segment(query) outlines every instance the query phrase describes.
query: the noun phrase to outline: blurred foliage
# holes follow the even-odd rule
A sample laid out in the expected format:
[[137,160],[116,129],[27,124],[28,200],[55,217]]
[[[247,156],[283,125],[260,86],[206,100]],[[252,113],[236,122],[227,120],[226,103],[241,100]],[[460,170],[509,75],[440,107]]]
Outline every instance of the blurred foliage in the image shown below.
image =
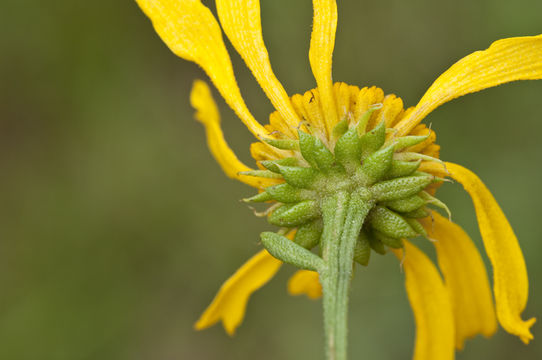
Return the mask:
[[[321,303],[287,296],[285,282],[294,269],[286,265],[278,277],[251,298],[245,322],[232,340],[218,326],[197,334],[191,327],[220,285],[242,262],[259,249],[258,234],[268,227],[238,200],[254,191],[225,177],[208,152],[202,127],[194,121],[187,97],[193,78],[207,78],[195,65],[176,58],[161,42],[134,1],[2,0],[0,13],[4,30],[0,35],[0,310],[0,358],[13,360],[116,359],[322,359]],[[334,79],[358,85],[377,85],[404,98],[406,105],[413,105],[438,74],[460,58],[500,38],[542,33],[542,3],[538,0],[499,1],[353,0],[339,2],[339,22],[334,63]],[[438,109],[427,120],[437,132],[443,158],[472,168],[485,180],[512,222],[524,250],[531,281],[531,293],[525,316],[542,316],[542,247],[539,215],[542,149],[540,143],[542,82],[524,82],[503,86],[459,99]],[[410,359],[415,331],[398,264],[392,256],[374,257],[368,269],[357,269],[353,287],[350,324],[351,354],[368,359]],[[307,58],[312,12],[310,1],[262,0],[264,35],[275,71],[291,95],[314,87]],[[491,341],[479,338],[469,342],[457,359],[542,359],[542,332],[534,326],[535,341],[527,347],[501,330]],[[439,195],[453,210],[454,218],[481,244],[470,200],[458,184],[445,185]],[[253,113],[264,123],[273,109],[237,55],[231,52],[241,89]],[[229,142],[243,160],[251,164],[247,145],[254,139],[220,99],[224,128]]]

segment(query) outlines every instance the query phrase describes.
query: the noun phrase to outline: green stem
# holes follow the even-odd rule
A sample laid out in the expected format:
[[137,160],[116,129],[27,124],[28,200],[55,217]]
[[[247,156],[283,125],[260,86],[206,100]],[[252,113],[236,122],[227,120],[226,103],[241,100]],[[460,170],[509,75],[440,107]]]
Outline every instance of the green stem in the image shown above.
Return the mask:
[[348,295],[353,266],[354,249],[357,239],[365,218],[373,205],[372,200],[358,192],[351,193],[339,192],[322,200],[322,208],[324,224],[324,230],[322,236],[322,256],[326,265],[319,272],[323,288],[324,323],[326,338],[327,360],[347,360],[347,329]]

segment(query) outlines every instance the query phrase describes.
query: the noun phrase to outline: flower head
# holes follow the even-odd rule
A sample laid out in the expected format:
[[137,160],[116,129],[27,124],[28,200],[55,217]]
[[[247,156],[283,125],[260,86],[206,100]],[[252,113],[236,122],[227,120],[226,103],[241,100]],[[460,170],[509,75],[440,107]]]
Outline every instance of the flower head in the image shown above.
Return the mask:
[[[519,245],[511,227],[491,193],[474,173],[456,164],[440,161],[435,133],[420,123],[432,110],[454,98],[512,81],[542,78],[542,35],[498,40],[485,50],[473,53],[460,60],[436,79],[415,107],[404,109],[402,100],[375,87],[362,87],[332,82],[331,67],[337,21],[336,0],[313,0],[314,14],[309,57],[316,84],[315,89],[289,97],[272,70],[262,36],[259,0],[216,0],[217,11],[222,29],[255,77],[276,110],[269,116],[269,124],[262,126],[251,114],[244,102],[234,76],[230,59],[223,41],[221,28],[209,9],[198,0],[137,0],[164,42],[177,55],[201,66],[229,105],[258,140],[249,149],[259,169],[253,169],[242,163],[228,146],[220,128],[220,117],[207,83],[197,80],[194,84],[190,100],[196,111],[196,118],[204,124],[210,150],[227,175],[258,189],[259,193],[245,201],[270,204],[265,213],[269,222],[280,227],[279,234],[263,233],[262,241],[267,250],[260,251],[227,280],[196,324],[198,330],[222,321],[227,332],[232,335],[243,319],[246,304],[251,294],[270,280],[285,261],[303,268],[289,280],[288,289],[292,295],[305,294],[312,299],[322,296],[321,275],[325,274],[326,244],[322,244],[327,224],[326,207],[332,194],[343,193],[362,202],[359,216],[352,215],[351,222],[359,221],[357,239],[349,251],[356,262],[367,266],[372,251],[385,254],[389,248],[403,261],[408,296],[414,312],[417,328],[415,359],[448,359],[453,357],[454,348],[462,348],[465,340],[478,334],[490,336],[496,331],[497,319],[504,329],[527,343],[533,338],[529,330],[536,319],[522,320],[521,314],[526,305],[528,290],[527,272]],[[471,239],[460,227],[427,206],[449,210],[434,194],[446,176],[460,182],[472,198],[485,248],[493,267],[495,307],[485,267]],[[434,241],[442,276],[427,256],[408,240],[420,235]],[[308,250],[319,246],[323,255],[318,256]],[[337,207],[327,213],[340,213]]]

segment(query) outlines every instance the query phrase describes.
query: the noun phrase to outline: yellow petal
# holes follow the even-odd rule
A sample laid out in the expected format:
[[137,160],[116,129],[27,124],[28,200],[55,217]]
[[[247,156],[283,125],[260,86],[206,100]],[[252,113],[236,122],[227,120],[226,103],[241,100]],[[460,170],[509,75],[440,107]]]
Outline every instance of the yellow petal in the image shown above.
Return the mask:
[[[295,156],[294,151],[286,150],[282,150],[276,149],[265,143],[259,142],[250,144],[250,151],[251,155],[256,161],[269,160],[275,160]],[[277,179],[267,179],[272,180],[275,182],[268,181],[269,184],[276,184],[284,181]]]
[[239,172],[253,170],[242,163],[236,156],[225,140],[220,125],[220,116],[216,104],[213,99],[209,88],[207,84],[200,80],[195,80],[190,96],[191,105],[196,109],[195,118],[204,124],[206,131],[208,146],[212,154],[228,177],[236,179],[253,187],[262,188],[277,182],[272,179],[267,179],[250,176],[240,175]]
[[[384,100],[385,96],[383,90],[374,86],[370,88],[364,87],[359,92],[355,101],[354,112],[354,119],[359,120],[360,117],[368,110],[370,106],[375,104],[380,103]],[[369,123],[374,123],[378,110],[372,113]],[[372,129],[370,126],[368,129]]]
[[345,83],[341,82],[336,82],[334,85],[335,100],[336,100],[338,115],[338,120],[341,121],[347,117],[349,113],[350,109],[351,101],[351,90],[349,85]]
[[325,129],[323,116],[320,105],[319,96],[317,89],[313,89],[301,94],[295,94],[291,97],[291,101],[294,108],[299,117],[302,119],[301,125],[297,126],[293,129],[295,131],[294,138],[298,137],[297,129],[320,137],[318,134],[323,134],[322,139],[325,139],[326,132]]
[[404,151],[413,152],[420,152],[436,141],[436,133],[430,129],[424,124],[420,124],[415,127],[411,133],[411,135],[415,135],[428,136],[428,138],[419,144],[413,146],[406,149]]
[[354,85],[349,85],[350,91],[350,103],[349,107],[352,114],[349,116],[353,116],[353,113],[356,104],[356,100],[358,95],[360,91],[360,89],[358,86]]
[[454,64],[437,79],[427,91],[409,117],[402,120],[396,127],[399,131],[396,136],[405,135],[421,121],[426,116],[437,107],[451,100],[461,96],[512,81],[542,79],[542,35],[537,36],[521,37],[502,39],[495,42],[486,50],[474,52]]
[[277,111],[275,111],[269,115],[269,124],[273,127],[273,131],[277,131],[281,133],[287,137],[293,138],[297,137],[295,131],[296,127],[291,127],[282,117]]
[[[454,329],[453,316],[448,293],[436,268],[428,257],[410,242],[405,241],[405,254],[403,265],[406,281],[406,288],[409,300],[414,314],[416,325],[416,339],[413,360],[450,360],[454,358]],[[402,260],[402,250],[394,250],[397,257]]]
[[422,161],[419,168],[417,169],[420,171],[429,173],[443,178],[449,175],[449,173],[445,166],[443,164],[432,161]]
[[443,274],[446,286],[449,292],[455,321],[456,339],[456,348],[463,349],[465,339],[481,334],[488,337],[494,334],[497,328],[497,323],[491,291],[485,267],[481,257],[473,242],[461,227],[451,222],[436,212],[433,212],[433,221],[429,218],[421,220],[430,237],[436,240],[434,244],[436,249],[439,267]]
[[302,100],[302,105],[304,109],[301,113],[306,115],[309,122],[312,128],[307,130],[312,134],[321,138],[325,140],[326,132],[325,117],[321,109],[320,97],[318,91],[313,89],[308,91],[304,93],[302,98],[296,97],[295,96],[298,107],[299,105],[299,100]]
[[493,267],[494,279],[494,289],[498,320],[505,330],[520,337],[523,342],[528,343],[533,337],[529,329],[535,323],[535,318],[525,321],[521,320],[521,314],[526,305],[528,294],[528,280],[524,258],[516,237],[507,219],[491,193],[479,178],[469,170],[453,163],[446,163],[450,176],[462,184],[471,197],[475,207],[478,223],[486,251]]
[[196,63],[203,68],[228,104],[237,114],[250,131],[259,138],[268,136],[267,131],[257,122],[249,111],[241,95],[235,79],[230,58],[225,47],[219,25],[209,9],[198,0],[137,0],[140,7],[151,20],[156,31],[167,46],[178,56],[185,59]]
[[219,321],[222,321],[224,328],[229,335],[234,335],[236,329],[240,324],[244,318],[246,306],[251,294],[267,283],[276,273],[283,263],[271,256],[266,250],[262,250],[251,258],[224,283],[210,305],[208,306],[195,325],[195,329],[200,330],[210,327]]
[[272,70],[267,50],[263,42],[260,12],[260,4],[259,0],[217,0],[216,3],[218,15],[223,29],[232,44],[243,59],[274,106],[291,127],[295,127],[299,125],[300,120],[293,108],[289,98],[283,87],[276,77]]
[[335,0],[313,0],[314,15],[313,20],[313,26],[310,43],[309,58],[312,71],[316,80],[325,119],[327,133],[331,134],[332,128],[337,122],[338,117],[332,81],[332,55],[334,47],[337,22],[337,6]]
[[312,299],[319,299],[322,295],[322,287],[319,280],[319,276],[317,272],[306,270],[299,270],[288,280],[288,290],[289,294],[294,295],[303,295],[303,294]]
[[376,111],[375,112],[375,116],[371,118],[369,122],[367,127],[370,129],[376,127],[380,122],[385,121],[386,127],[393,127],[396,121],[396,118],[404,111],[403,107],[403,103],[402,99],[397,97],[393,94],[389,94],[384,97],[382,104],[382,108]]
[[440,156],[440,146],[436,144],[432,144],[427,147],[421,152],[422,154],[430,156],[434,158],[439,158]]

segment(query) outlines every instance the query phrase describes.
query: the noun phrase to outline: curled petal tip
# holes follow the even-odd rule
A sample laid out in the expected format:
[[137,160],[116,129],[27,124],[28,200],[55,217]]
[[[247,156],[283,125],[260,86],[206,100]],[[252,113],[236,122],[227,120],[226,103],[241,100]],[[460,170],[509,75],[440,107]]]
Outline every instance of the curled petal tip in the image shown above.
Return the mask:
[[530,341],[534,339],[534,337],[529,329],[536,323],[537,319],[533,317],[534,318],[529,319],[524,322],[525,328],[522,332],[518,334],[518,335],[523,343],[527,345]]

